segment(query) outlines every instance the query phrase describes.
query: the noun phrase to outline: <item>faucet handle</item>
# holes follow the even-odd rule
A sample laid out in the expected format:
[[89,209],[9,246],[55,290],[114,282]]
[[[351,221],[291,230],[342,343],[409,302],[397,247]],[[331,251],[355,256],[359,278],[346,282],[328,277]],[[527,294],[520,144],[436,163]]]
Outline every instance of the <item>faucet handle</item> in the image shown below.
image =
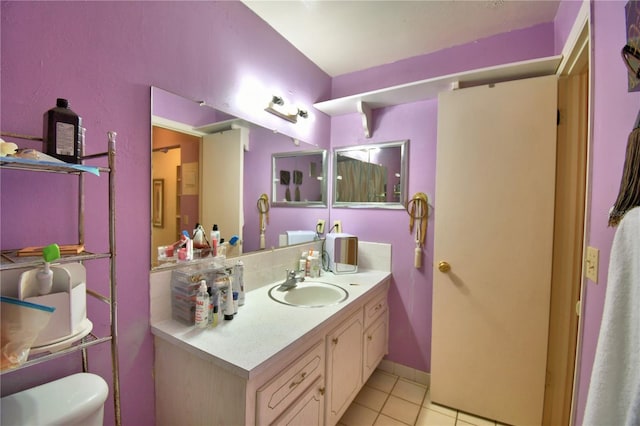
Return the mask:
[[287,278],[294,278],[296,273],[295,270],[292,270],[286,269],[286,274]]

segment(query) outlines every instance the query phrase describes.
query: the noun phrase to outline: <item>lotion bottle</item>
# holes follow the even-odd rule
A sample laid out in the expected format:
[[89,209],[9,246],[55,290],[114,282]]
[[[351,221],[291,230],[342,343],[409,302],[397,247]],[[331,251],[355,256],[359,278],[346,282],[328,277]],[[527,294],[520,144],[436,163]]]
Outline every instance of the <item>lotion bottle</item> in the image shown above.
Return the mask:
[[225,297],[224,300],[224,320],[232,320],[234,317],[234,311],[233,294],[232,283],[233,277],[228,275],[228,284],[224,290]]
[[238,305],[243,306],[245,301],[244,280],[244,266],[243,262],[239,260],[236,264],[234,270],[235,268],[235,278],[233,282],[233,291],[238,293]]
[[201,280],[198,292],[196,296],[195,317],[195,323],[196,327],[201,328],[206,328],[208,324],[209,296],[207,289],[206,280]]
[[218,247],[220,243],[220,233],[218,229],[218,225],[214,224],[211,231],[210,236],[212,248],[212,255],[217,257],[218,253]]

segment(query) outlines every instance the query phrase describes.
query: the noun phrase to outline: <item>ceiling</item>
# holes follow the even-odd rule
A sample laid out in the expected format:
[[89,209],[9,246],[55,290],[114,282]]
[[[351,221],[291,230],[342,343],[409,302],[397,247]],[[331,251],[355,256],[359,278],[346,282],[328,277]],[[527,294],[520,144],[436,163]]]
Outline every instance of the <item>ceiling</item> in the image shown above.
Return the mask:
[[331,77],[376,66],[462,44],[500,33],[553,21],[559,4],[559,0],[423,0],[419,1],[387,0],[336,1],[332,0],[242,0],[246,5]]

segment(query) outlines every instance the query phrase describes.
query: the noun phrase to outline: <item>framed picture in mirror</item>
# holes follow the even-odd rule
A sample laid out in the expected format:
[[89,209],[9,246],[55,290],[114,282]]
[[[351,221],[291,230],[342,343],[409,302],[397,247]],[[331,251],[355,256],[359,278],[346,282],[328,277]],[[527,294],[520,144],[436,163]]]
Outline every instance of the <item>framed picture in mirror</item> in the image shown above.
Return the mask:
[[164,214],[164,179],[153,179],[152,196],[153,197],[152,204],[152,223],[154,227],[160,227],[160,228],[164,226],[163,218]]

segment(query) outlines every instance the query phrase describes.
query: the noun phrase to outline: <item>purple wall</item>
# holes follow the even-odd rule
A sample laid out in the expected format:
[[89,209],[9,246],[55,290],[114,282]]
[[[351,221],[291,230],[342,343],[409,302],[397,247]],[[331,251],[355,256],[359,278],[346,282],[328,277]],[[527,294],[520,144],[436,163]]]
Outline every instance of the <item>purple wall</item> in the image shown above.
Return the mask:
[[587,279],[583,304],[583,314],[582,347],[579,371],[579,389],[576,413],[576,424],[581,424],[585,405],[603,308],[607,279],[610,250],[615,229],[607,227],[608,211],[615,201],[619,189],[628,138],[640,109],[640,93],[627,93],[627,72],[619,53],[626,42],[625,15],[624,7],[627,1],[592,2],[592,33],[593,113],[591,183],[590,204],[588,208],[590,218],[587,227],[587,244],[600,249],[600,266],[597,285]]
[[554,55],[553,44],[553,23],[547,23],[538,25],[525,29],[517,30],[478,40],[474,42],[435,52],[430,54],[409,58],[365,70],[337,76],[332,79],[332,98],[336,98],[387,87],[460,72],[503,64],[506,57],[509,62],[513,62]]
[[[117,177],[116,181],[117,203],[116,214],[118,249],[117,265],[122,411],[123,423],[131,425],[154,425],[153,342],[149,328],[150,152],[150,86],[155,85],[193,99],[198,99],[259,124],[322,146],[329,146],[329,117],[316,113],[295,126],[264,112],[262,104],[249,102],[248,95],[261,93],[263,84],[286,95],[304,106],[330,96],[330,79],[239,2],[2,2],[1,18],[2,68],[1,85],[2,130],[25,134],[42,135],[42,114],[54,105],[56,97],[67,97],[87,129],[87,151],[92,153],[106,150],[106,131],[118,131]],[[75,240],[75,226],[66,223],[75,197],[66,176],[43,177],[3,171],[1,185],[2,202],[0,247],[10,248]],[[107,209],[105,179],[88,178],[87,217],[99,226],[87,228],[87,246],[93,250],[105,250]],[[2,395],[65,375],[80,365],[77,357],[2,376]],[[108,345],[99,345],[91,359],[90,368],[109,378],[110,360]],[[106,291],[106,266],[92,263],[88,282],[101,291]],[[113,411],[109,404],[105,412],[105,424],[113,424]],[[94,316],[94,329],[103,330],[107,325]],[[33,208],[34,200],[47,208],[44,216],[41,208]]]
[[[424,251],[423,267],[417,270],[413,265],[415,242],[415,234],[409,233],[409,217],[405,210],[351,209],[331,208],[331,220],[341,220],[345,232],[357,235],[361,240],[392,243],[392,267],[393,279],[389,298],[390,325],[389,360],[425,371],[430,371],[431,312],[431,290],[433,257],[433,215],[429,219],[426,247]],[[372,139],[365,139],[359,115],[351,114],[332,118],[331,141],[338,147],[409,139],[409,159],[408,192],[410,196],[417,192],[424,192],[433,198],[435,186],[437,99],[381,109],[373,110],[374,129]]]

